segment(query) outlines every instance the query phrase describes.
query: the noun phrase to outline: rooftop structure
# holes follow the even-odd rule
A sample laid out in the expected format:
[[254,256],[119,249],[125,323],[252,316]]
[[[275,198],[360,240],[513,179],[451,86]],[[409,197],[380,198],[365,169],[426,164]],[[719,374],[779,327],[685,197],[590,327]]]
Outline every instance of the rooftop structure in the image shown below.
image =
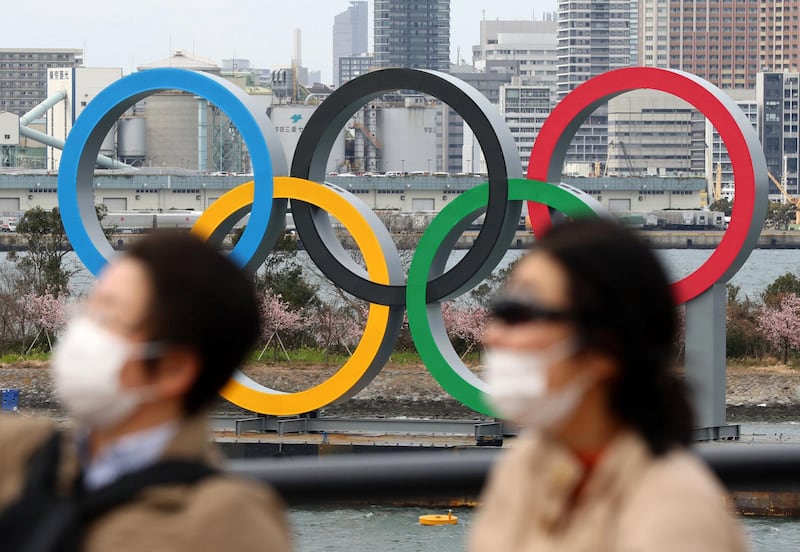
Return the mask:
[[163,59],[143,64],[137,67],[137,70],[142,70],[167,67],[179,68],[216,73],[219,73],[221,69],[217,63],[210,59],[188,54],[185,50],[180,49],[176,49],[170,57]]

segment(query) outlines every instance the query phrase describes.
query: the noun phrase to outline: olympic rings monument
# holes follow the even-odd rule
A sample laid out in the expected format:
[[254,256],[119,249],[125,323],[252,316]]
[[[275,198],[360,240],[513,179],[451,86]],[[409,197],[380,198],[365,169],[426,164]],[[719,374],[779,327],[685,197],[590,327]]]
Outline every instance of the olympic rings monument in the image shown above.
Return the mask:
[[[102,231],[93,205],[93,172],[101,143],[116,120],[139,100],[164,90],[180,90],[205,98],[223,110],[240,131],[251,157],[254,179],[225,193],[202,214],[192,231],[218,244],[247,211],[250,220],[230,255],[243,269],[253,272],[263,263],[281,232],[287,201],[291,200],[296,229],[311,259],[336,286],[370,304],[363,336],[349,359],[327,380],[303,392],[285,393],[262,386],[239,371],[221,393],[234,404],[258,413],[284,416],[306,413],[349,398],[368,385],[386,363],[400,333],[404,311],[419,354],[433,377],[452,397],[481,414],[495,415],[484,399],[485,384],[462,363],[447,337],[440,304],[472,289],[491,273],[510,245],[525,201],[535,234],[541,235],[549,229],[551,208],[570,216],[609,216],[594,198],[559,181],[568,146],[580,126],[597,107],[619,94],[640,89],[658,90],[681,98],[703,113],[720,133],[732,160],[736,198],[729,227],[712,256],[692,273],[671,285],[676,304],[686,304],[686,369],[703,438],[719,438],[725,432],[725,283],[737,272],[754,248],[765,218],[767,202],[767,166],[757,134],[740,109],[728,95],[702,78],[676,70],[634,67],[610,71],[586,81],[558,103],[537,135],[524,178],[515,141],[496,107],[474,88],[453,76],[432,71],[392,68],[367,73],[341,86],[319,105],[301,135],[290,168],[270,120],[241,89],[221,78],[205,73],[169,68],[148,70],[128,75],[105,88],[85,107],[67,138],[58,175],[58,201],[66,233],[79,259],[95,276],[114,254]],[[454,109],[474,131],[487,163],[488,181],[458,196],[437,215],[421,237],[406,278],[391,234],[367,205],[348,191],[324,182],[325,166],[336,136],[357,110],[379,95],[400,89],[410,89],[436,97]],[[485,212],[484,223],[469,252],[453,267],[445,271],[445,262],[467,224]],[[333,215],[347,228],[364,257],[366,269],[354,263],[334,234],[328,214]]]

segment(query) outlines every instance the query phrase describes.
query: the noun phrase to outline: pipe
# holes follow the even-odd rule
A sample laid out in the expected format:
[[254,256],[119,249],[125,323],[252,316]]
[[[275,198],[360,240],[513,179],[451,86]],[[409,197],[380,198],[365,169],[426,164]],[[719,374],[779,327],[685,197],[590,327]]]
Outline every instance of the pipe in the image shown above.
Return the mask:
[[52,94],[42,102],[20,117],[19,121],[20,127],[26,127],[29,123],[34,121],[44,115],[47,111],[66,98],[67,95],[65,90],[58,90]]
[[197,170],[204,173],[207,169],[207,117],[208,101],[204,98],[198,96],[198,155]]
[[[65,141],[35,130],[31,129],[27,125],[44,115],[50,109],[66,98],[67,94],[65,90],[58,90],[52,94],[42,102],[20,117],[19,122],[19,130],[21,135],[57,149],[63,150]],[[111,169],[117,169],[134,168],[129,165],[103,155],[98,155],[97,160],[97,164],[103,167]]]
[[[63,151],[65,141],[26,127],[20,125],[20,134],[36,141]],[[98,155],[97,160],[97,164],[103,167],[111,169],[129,169],[133,167],[104,155]]]

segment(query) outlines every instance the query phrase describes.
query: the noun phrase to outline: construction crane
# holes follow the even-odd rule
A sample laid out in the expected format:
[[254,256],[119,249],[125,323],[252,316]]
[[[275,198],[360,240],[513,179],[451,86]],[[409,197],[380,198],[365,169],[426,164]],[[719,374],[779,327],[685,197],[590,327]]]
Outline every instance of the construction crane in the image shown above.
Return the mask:
[[716,175],[714,193],[714,197],[715,201],[720,201],[722,197],[721,189],[722,169],[721,163],[717,163],[716,168]]
[[769,171],[768,175],[770,179],[778,188],[788,203],[789,203],[795,206],[795,218],[796,216],[795,225],[800,227],[800,198],[796,198],[790,195],[787,190],[785,185],[771,174]]
[[608,152],[604,176],[608,176],[608,170],[610,163],[612,149],[618,145],[621,149],[628,173],[628,176],[638,176],[638,175],[631,158],[626,149],[624,142],[611,140],[608,144]]

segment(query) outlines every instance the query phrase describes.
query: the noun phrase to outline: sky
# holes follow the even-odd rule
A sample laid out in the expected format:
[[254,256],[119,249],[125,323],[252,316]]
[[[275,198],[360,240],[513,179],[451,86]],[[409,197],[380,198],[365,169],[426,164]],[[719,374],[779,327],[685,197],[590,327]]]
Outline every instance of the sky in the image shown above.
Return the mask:
[[[137,0],[132,2],[115,0],[83,0],[79,2],[40,0],[29,4],[25,2],[4,2],[0,24],[0,48],[40,48],[51,47],[84,49],[84,65],[92,67],[121,67],[126,74],[135,71],[138,65],[167,58],[171,50],[180,49],[219,62],[224,58],[234,57],[251,59],[251,66],[270,68],[289,65],[292,55],[292,29],[301,28],[303,37],[302,63],[311,70],[322,70],[323,82],[331,79],[331,50],[333,17],[349,7],[349,0],[290,0],[282,2],[271,0]],[[557,0],[451,0],[451,60],[455,62],[457,46],[461,48],[461,57],[470,63],[472,46],[478,43],[480,19],[541,20],[545,11],[556,11]],[[372,1],[370,0],[370,45],[372,40]]]

